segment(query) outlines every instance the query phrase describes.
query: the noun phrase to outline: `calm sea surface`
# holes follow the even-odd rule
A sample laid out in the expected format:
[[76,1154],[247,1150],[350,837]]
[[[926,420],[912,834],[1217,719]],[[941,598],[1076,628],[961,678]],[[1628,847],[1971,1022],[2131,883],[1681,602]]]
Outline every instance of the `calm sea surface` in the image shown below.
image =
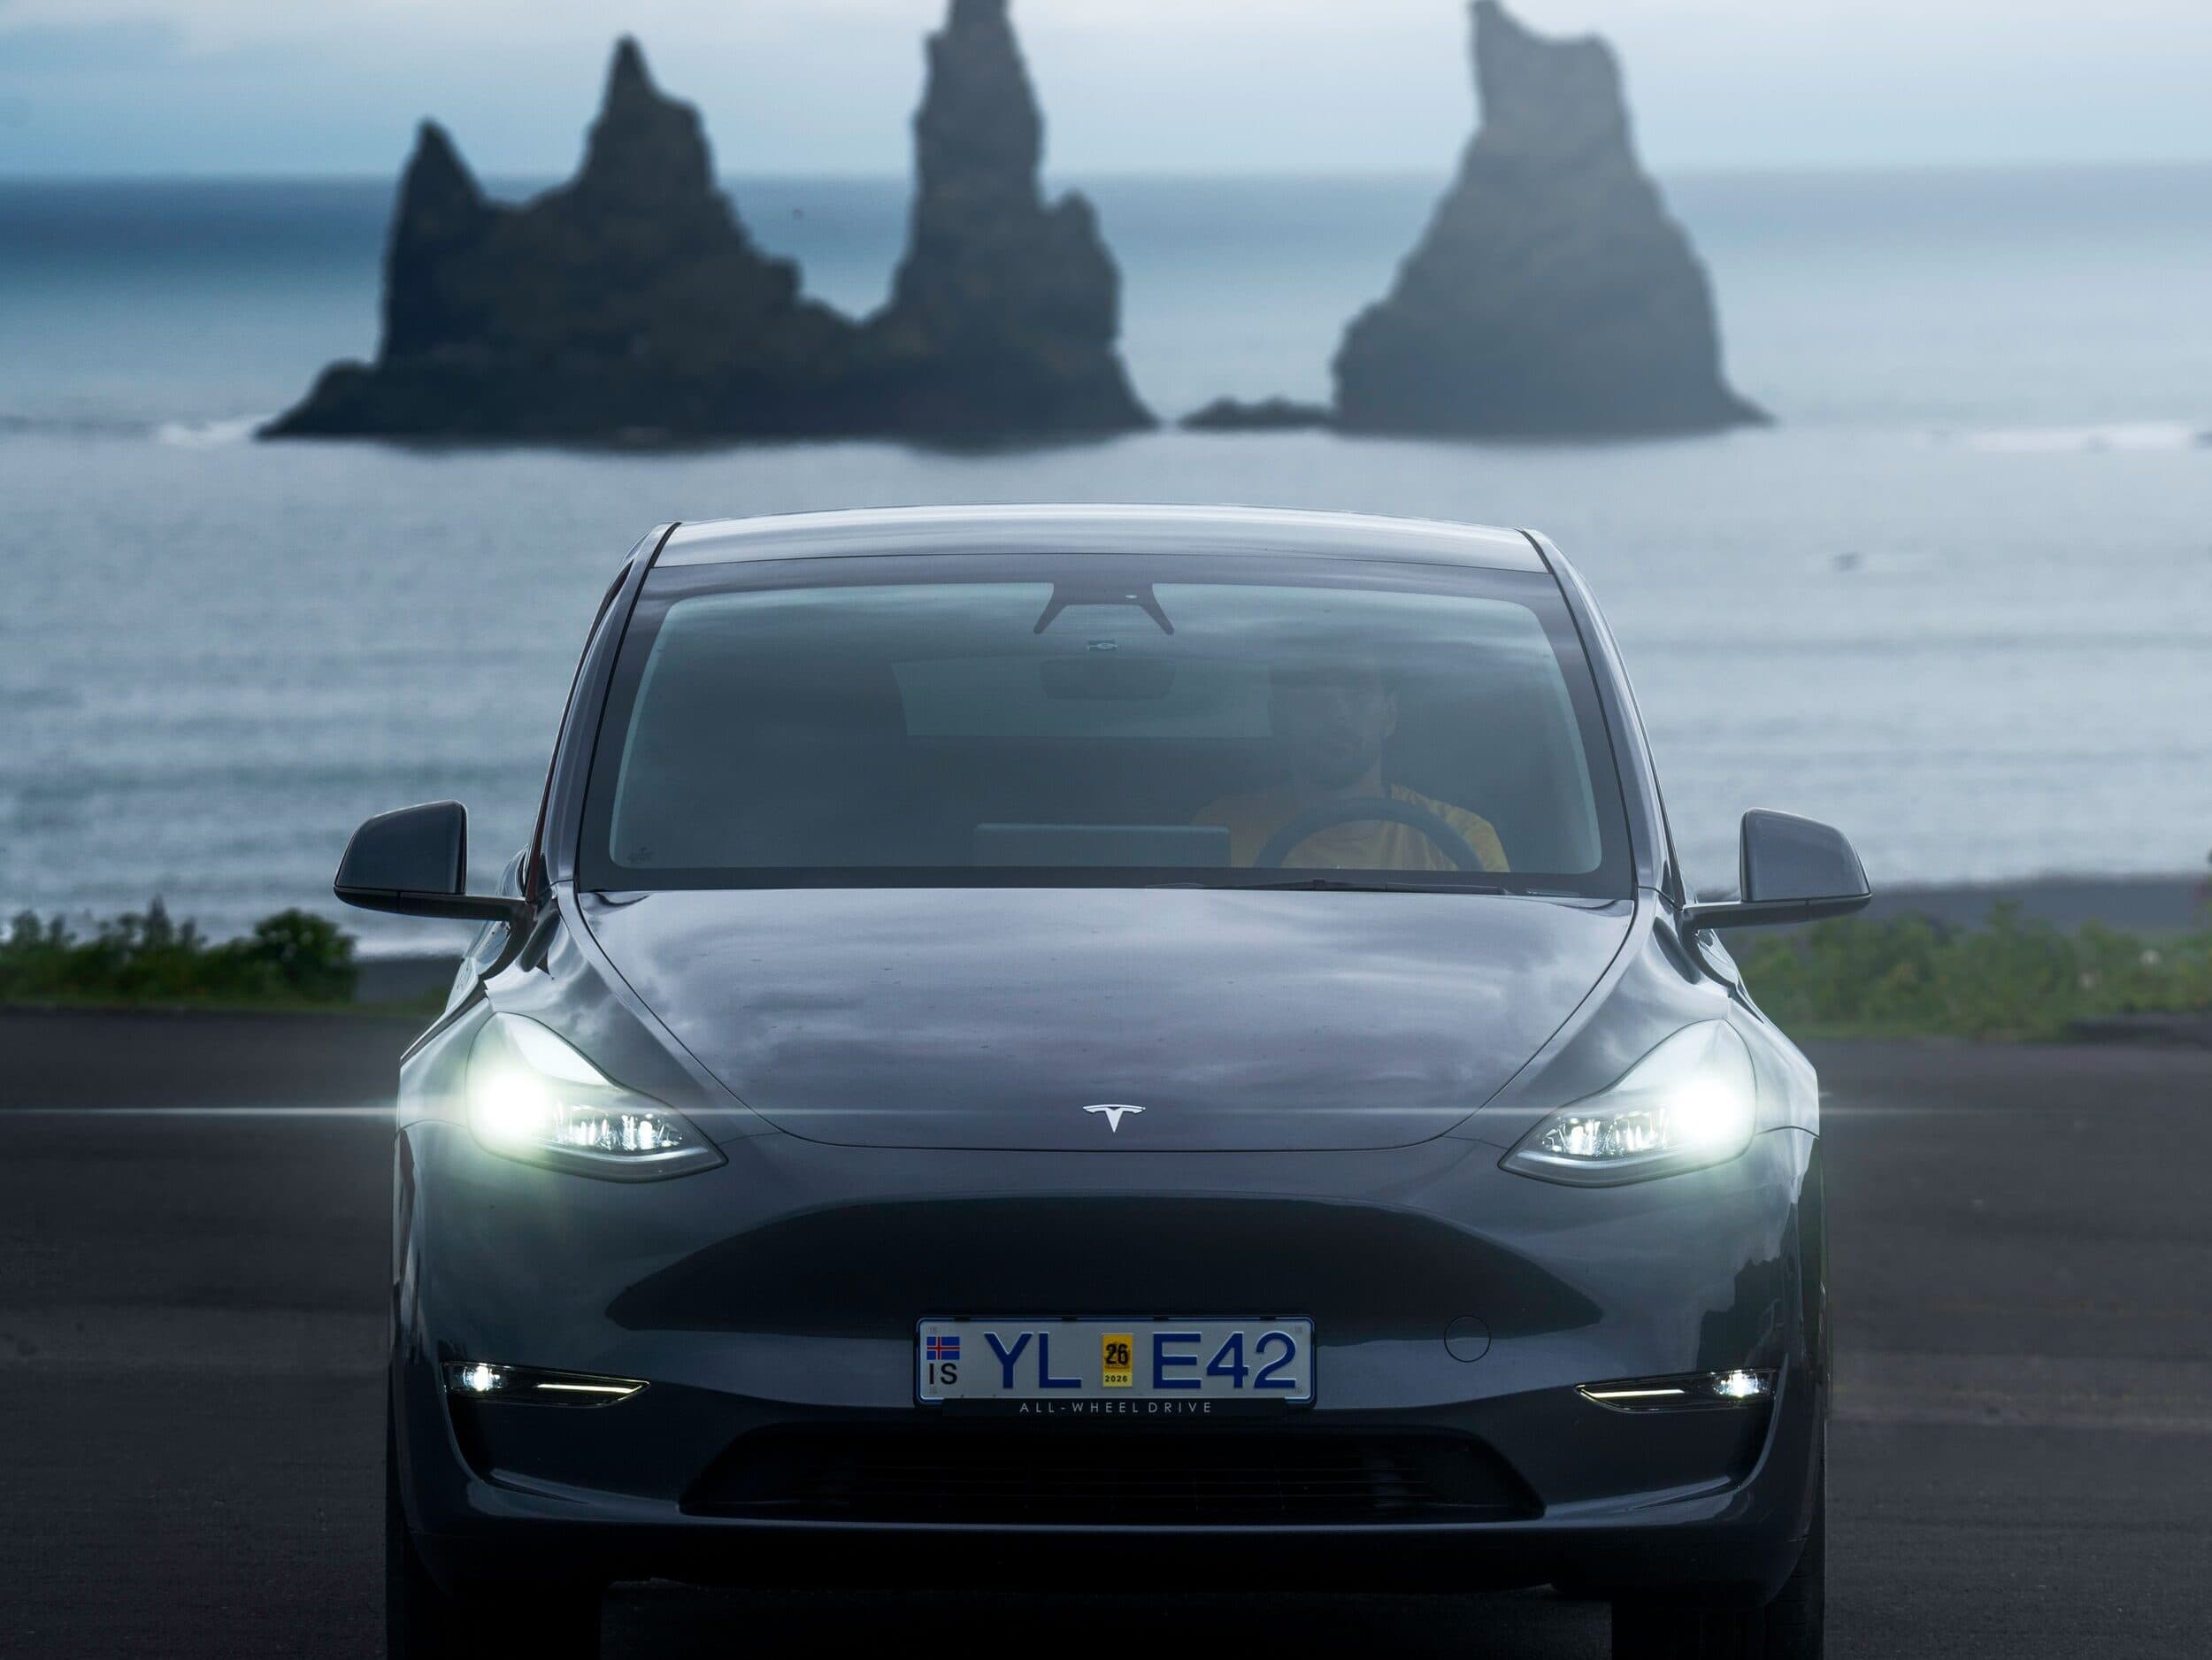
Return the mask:
[[[1688,177],[1668,183],[1716,278],[1732,380],[1780,418],[1777,428],[1700,440],[1602,446],[1509,446],[1165,434],[1087,447],[968,457],[856,442],[649,457],[257,444],[244,435],[334,357],[373,350],[385,184],[0,184],[0,907],[111,912],[158,895],[220,934],[286,903],[320,905],[343,836],[368,811],[446,794],[470,803],[487,874],[523,837],[583,626],[618,557],[656,520],[892,503],[1120,498],[1291,503],[1540,526],[1593,576],[1627,651],[1694,873],[1726,881],[1740,810],[1767,804],[1832,818],[1854,834],[1878,882],[2192,869],[2212,846],[2212,169],[1966,174]],[[1168,416],[1225,392],[1324,396],[1335,338],[1417,234],[1440,180],[1096,181],[1090,187],[1125,275],[1126,349],[1140,390]],[[881,299],[902,234],[902,181],[745,179],[733,188],[759,240],[803,258],[812,291],[855,310]],[[372,944],[446,936],[355,915]]]

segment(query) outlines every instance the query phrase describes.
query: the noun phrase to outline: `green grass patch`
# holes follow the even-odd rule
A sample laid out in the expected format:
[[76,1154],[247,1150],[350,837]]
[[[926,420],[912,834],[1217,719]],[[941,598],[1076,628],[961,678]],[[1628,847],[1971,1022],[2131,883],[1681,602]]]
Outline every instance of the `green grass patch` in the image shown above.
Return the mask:
[[1794,934],[1739,941],[1738,959],[1753,995],[1784,1028],[1807,1035],[1945,1034],[1989,1039],[2064,1038],[2071,1021],[2116,1015],[2212,1011],[2212,931],[2150,941],[2093,923],[2071,934],[2022,918],[2016,905],[1997,905],[1980,928],[1954,929],[1915,915],[1885,921],[1847,919],[1819,924]]
[[[1919,917],[1826,922],[1793,934],[1737,940],[1737,956],[1755,997],[1786,1028],[1801,1036],[1954,1035],[1988,1039],[2062,1039],[2074,1020],[2124,1014],[2212,1011],[2212,930],[2154,941],[2092,923],[2071,934],[2023,918],[2015,906],[1998,905],[1981,928],[1956,929]],[[158,1004],[257,1009],[353,1009],[357,972],[354,939],[332,921],[294,909],[266,918],[242,938],[210,942],[190,921],[175,922],[157,899],[144,911],[99,922],[81,935],[61,919],[19,914],[0,942],[0,1003]],[[422,1001],[426,1014],[442,1005],[442,995]],[[375,1006],[378,1013],[415,1009],[412,1004]]]
[[96,923],[90,934],[81,935],[60,917],[44,920],[27,911],[15,918],[0,946],[0,1003],[159,1003],[261,1008],[333,1008],[352,1004],[357,976],[354,939],[333,922],[295,908],[265,918],[245,937],[216,942],[204,939],[191,921],[176,922],[157,899],[144,911]]

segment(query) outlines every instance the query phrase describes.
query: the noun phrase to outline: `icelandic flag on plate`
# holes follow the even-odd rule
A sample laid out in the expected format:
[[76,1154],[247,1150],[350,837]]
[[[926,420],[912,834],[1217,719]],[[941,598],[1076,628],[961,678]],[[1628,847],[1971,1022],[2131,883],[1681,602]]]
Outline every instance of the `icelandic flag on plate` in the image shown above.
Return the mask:
[[926,1341],[926,1358],[931,1362],[956,1362],[959,1359],[961,1339],[956,1335],[939,1335],[932,1334]]

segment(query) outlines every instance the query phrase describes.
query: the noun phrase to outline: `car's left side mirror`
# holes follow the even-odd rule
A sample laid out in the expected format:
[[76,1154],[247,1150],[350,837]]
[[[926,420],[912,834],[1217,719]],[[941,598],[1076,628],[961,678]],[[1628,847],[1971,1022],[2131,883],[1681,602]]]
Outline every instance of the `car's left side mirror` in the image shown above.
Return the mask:
[[342,902],[364,909],[414,916],[520,923],[531,910],[521,897],[467,894],[467,814],[461,803],[447,801],[423,804],[379,815],[365,821],[349,841],[334,882],[334,893]]
[[1872,895],[1861,863],[1847,838],[1831,826],[1798,817],[1762,810],[1746,813],[1740,830],[1740,897],[1735,901],[1685,906],[1681,919],[1686,931],[1807,922],[1848,914],[1865,907]]

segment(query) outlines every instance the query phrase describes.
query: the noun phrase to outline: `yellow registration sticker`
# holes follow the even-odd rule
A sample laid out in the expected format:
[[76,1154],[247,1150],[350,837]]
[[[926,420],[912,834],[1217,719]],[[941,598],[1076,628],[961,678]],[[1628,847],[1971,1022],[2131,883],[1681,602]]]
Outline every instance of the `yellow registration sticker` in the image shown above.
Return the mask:
[[1102,1335],[1102,1387],[1109,1388],[1127,1388],[1133,1387],[1133,1334],[1126,1333],[1108,1333]]

